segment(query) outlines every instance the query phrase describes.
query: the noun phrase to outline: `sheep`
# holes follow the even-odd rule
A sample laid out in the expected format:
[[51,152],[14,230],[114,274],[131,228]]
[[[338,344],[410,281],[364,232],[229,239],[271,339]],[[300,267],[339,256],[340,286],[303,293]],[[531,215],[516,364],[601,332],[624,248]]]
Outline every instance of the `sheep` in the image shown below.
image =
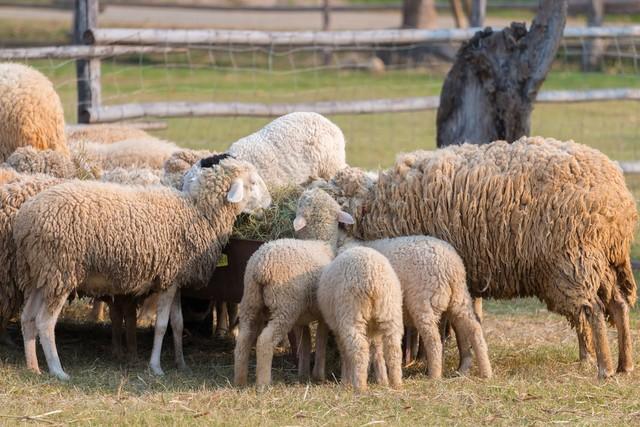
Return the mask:
[[0,63],[0,161],[4,161],[15,149],[21,146],[30,146],[41,150],[47,148],[65,153],[68,153],[64,129],[64,116],[61,101],[50,80],[37,70],[29,66],[15,63]]
[[[378,347],[382,341],[385,362],[388,372],[388,382],[394,389],[402,386],[402,356],[401,343],[403,331],[402,304],[402,293],[399,280],[389,262],[383,255],[373,249],[362,247],[353,247],[342,252],[323,270],[318,283],[317,298],[322,317],[336,337],[342,361],[342,380],[359,391],[367,389],[367,374],[369,363],[369,339]],[[379,375],[379,381],[385,384],[387,379],[385,374]]]
[[44,174],[60,178],[98,179],[101,175],[101,168],[95,164],[85,161],[74,153],[70,156],[65,153],[48,149],[42,150],[38,150],[30,146],[17,148],[5,161],[5,165],[15,170],[20,173],[33,174]]
[[279,117],[258,131],[235,142],[226,151],[235,157],[249,162],[255,165],[258,171],[268,185],[276,187],[291,184],[304,184],[312,178],[320,178],[329,179],[339,170],[346,166],[344,137],[341,129],[320,114],[309,112],[296,112]]
[[353,197],[334,185],[342,177],[328,184],[347,204],[356,221],[349,231],[353,236],[367,240],[388,237],[421,234],[431,235],[450,243],[465,261],[471,296],[507,299],[534,295],[547,304],[549,310],[565,316],[577,331],[581,348],[585,348],[592,330],[595,343],[599,378],[613,375],[606,333],[606,317],[612,319],[618,330],[619,349],[618,372],[630,372],[633,368],[628,308],[636,302],[636,285],[630,265],[630,246],[637,220],[635,201],[627,188],[620,168],[599,151],[571,141],[565,142],[537,137],[523,138],[511,144],[501,141],[479,146],[466,144],[430,152],[420,151],[400,156],[393,167],[380,173],[377,182]]
[[[445,242],[428,236],[410,236],[370,241],[365,241],[339,236],[340,251],[350,247],[364,246],[377,250],[387,258],[399,278],[403,293],[403,304],[405,315],[405,324],[416,327],[426,343],[429,377],[438,378],[442,376],[442,345],[438,328],[439,321],[444,316],[452,320],[455,328],[460,350],[460,359],[459,372],[465,374],[470,368],[472,357],[469,350],[472,346],[478,358],[481,377],[491,377],[491,369],[487,348],[480,323],[474,312],[471,299],[466,284],[466,274],[463,262],[452,246]],[[295,222],[298,237],[317,238],[317,229],[328,226],[331,221],[337,230],[338,222],[335,212],[340,209],[325,201],[331,197],[319,188],[306,189],[299,199]]]
[[147,186],[162,185],[162,181],[164,177],[163,171],[149,168],[128,168],[118,167],[104,172],[100,178],[100,181],[117,183],[129,185],[138,185]]
[[21,318],[27,368],[40,373],[35,348],[35,338],[37,332],[45,354],[50,373],[63,381],[69,378],[62,368],[55,345],[54,326],[64,302],[72,291],[80,291],[87,295],[142,295],[151,291],[159,291],[157,318],[150,367],[156,375],[163,375],[160,363],[160,352],[170,313],[171,317],[176,362],[179,368],[186,368],[182,352],[182,321],[179,288],[186,284],[202,286],[207,284],[221,250],[230,236],[235,218],[242,211],[250,213],[271,203],[266,186],[252,165],[223,155],[204,159],[187,192],[163,187],[140,187],[84,181],[62,184],[42,192],[25,203],[17,214],[14,224],[14,239],[17,247],[18,275],[26,299]]
[[212,152],[205,150],[196,150],[182,149],[184,150],[175,151],[165,162],[163,166],[164,171],[164,175],[162,179],[163,184],[178,189],[182,189],[184,174],[196,163],[203,158],[209,157],[218,153]]
[[0,166],[0,185],[4,185],[4,184],[12,182],[20,178],[20,174],[12,168],[7,167],[3,166]]
[[180,149],[175,144],[157,139],[128,139],[108,144],[103,144],[98,142],[88,141],[70,141],[69,146],[75,155],[89,163],[96,164],[103,169],[113,169],[118,167],[135,168],[147,167],[154,169],[162,169],[166,160],[174,153]]
[[13,238],[13,227],[15,218],[19,209],[29,198],[45,189],[62,182],[63,180],[42,175],[29,176],[16,174],[11,182],[0,185],[0,341],[10,344],[10,340],[6,332],[6,327],[9,321],[17,315],[23,300],[22,293],[18,287],[18,282],[16,274],[16,248]]
[[76,126],[69,126],[65,129],[67,140],[71,142],[93,142],[105,144],[109,144],[131,139],[138,140],[155,140],[156,138],[141,129],[135,127],[122,124],[103,124]]

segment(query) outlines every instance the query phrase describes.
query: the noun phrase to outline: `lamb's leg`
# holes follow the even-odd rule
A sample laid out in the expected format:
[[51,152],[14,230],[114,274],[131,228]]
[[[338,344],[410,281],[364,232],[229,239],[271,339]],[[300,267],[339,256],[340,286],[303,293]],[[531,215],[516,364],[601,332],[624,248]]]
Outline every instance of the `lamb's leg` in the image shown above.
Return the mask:
[[247,384],[248,378],[248,367],[251,348],[256,339],[258,333],[259,323],[259,318],[258,313],[247,313],[243,312],[239,318],[239,330],[234,351],[234,384],[237,386],[243,386]]
[[[365,391],[367,388],[367,382],[370,352],[369,345],[369,340],[366,334],[366,326],[361,327],[353,326],[346,326],[341,333],[343,340],[343,344],[345,353],[340,356],[348,361],[351,372],[347,372],[352,376],[350,382],[356,391]],[[402,351],[399,347],[399,362],[401,365],[402,357]],[[401,336],[398,345],[401,346]]]
[[0,344],[10,347],[16,347],[15,343],[13,341],[9,335],[7,329],[9,320],[7,319],[1,319],[0,322]]
[[579,315],[575,323],[576,323],[576,333],[578,341],[579,353],[579,361],[590,364],[594,362],[595,350],[591,328],[587,321],[581,321]]
[[[477,359],[480,375],[483,378],[490,378],[492,375],[492,370],[488,354],[488,350],[481,325],[477,318],[475,313],[466,312],[454,313],[452,320],[453,325],[458,341],[468,350],[469,345],[472,347]],[[461,366],[460,372],[465,374],[469,371],[469,366],[464,366],[464,371]],[[470,363],[465,363],[465,365],[470,365]],[[461,365],[463,364],[461,359]]]
[[180,289],[177,289],[171,306],[170,319],[172,328],[174,347],[174,354],[176,366],[180,370],[186,370],[188,369],[184,359],[183,350],[183,333],[184,325],[181,304]]
[[256,375],[256,385],[259,387],[264,387],[271,384],[271,372],[273,353],[278,344],[292,328],[294,323],[298,316],[292,316],[295,318],[291,321],[280,318],[275,318],[270,321],[260,334],[257,340],[256,351],[257,360]]
[[[385,362],[388,370],[389,383],[392,388],[398,388],[402,386],[402,356],[401,343],[402,337],[400,332],[390,330],[392,331],[386,331],[383,336]],[[437,325],[435,329],[437,341],[439,342],[439,335]]]
[[35,373],[40,374],[41,372],[39,368],[36,350],[36,340],[37,334],[36,321],[36,317],[41,307],[44,303],[44,297],[42,288],[38,288],[33,290],[26,299],[24,307],[21,316],[21,326],[23,337],[26,362],[27,368]]
[[216,304],[216,322],[215,337],[222,337],[226,336],[229,330],[229,322],[226,302],[218,301]]
[[111,322],[112,340],[112,349],[114,356],[118,359],[123,359],[122,338],[123,308],[122,303],[118,296],[113,298],[107,303],[109,310],[109,314]]
[[229,323],[229,337],[237,337],[238,317],[238,303],[227,303],[227,308]]
[[459,353],[459,365],[457,371],[460,375],[467,375],[473,363],[473,355],[471,349],[470,334],[465,332],[463,322],[459,317],[455,317],[452,322],[454,331],[456,336],[456,340]]
[[587,319],[588,319],[592,329],[596,351],[598,370],[598,377],[602,379],[610,377],[613,373],[613,369],[607,335],[607,327],[603,311],[598,301],[595,301],[590,308],[587,308]]
[[478,319],[481,324],[483,320],[483,301],[481,297],[475,297],[477,298],[473,298],[473,308],[474,312]]
[[94,299],[93,302],[92,309],[90,317],[94,322],[100,322],[104,320],[104,312],[105,302],[98,299]]
[[420,337],[415,328],[412,329],[414,329],[414,333],[412,337],[411,344],[411,357],[413,361],[417,360],[420,347]]
[[326,354],[328,335],[329,330],[327,324],[323,320],[319,320],[316,335],[316,344],[314,365],[312,373],[312,378],[317,381],[324,381],[325,378]]
[[177,289],[178,288],[174,285],[158,295],[156,322],[155,326],[153,346],[150,361],[150,369],[157,375],[164,375],[161,365],[160,359],[163,340],[169,320],[172,305]]
[[128,358],[132,361],[137,359],[137,305],[134,297],[126,296],[123,304],[125,320],[125,327],[127,351]]
[[352,361],[347,355],[346,347],[341,336],[337,333],[335,336],[340,356],[341,368],[341,378],[340,382],[345,386],[349,386],[352,384],[353,368]]
[[384,349],[383,342],[381,334],[376,334],[372,339],[372,355],[373,369],[377,384],[388,386],[389,382],[385,360],[384,355]]
[[408,326],[403,330],[405,331],[403,339],[403,345],[404,349],[403,356],[403,360],[404,366],[408,366],[413,360],[412,355],[412,339],[415,332],[413,327]]
[[617,294],[609,304],[609,309],[616,326],[618,334],[618,342],[619,356],[617,372],[628,373],[633,371],[632,344],[629,323],[629,305],[619,296]]
[[431,316],[426,313],[414,313],[413,322],[417,329],[424,343],[427,354],[428,377],[432,378],[440,378],[442,374],[443,345],[437,321]]
[[310,364],[311,342],[311,336],[310,329],[308,325],[301,326],[301,338],[299,347],[298,352],[298,374],[300,381],[305,381],[309,379],[310,373]]
[[40,309],[36,317],[36,325],[40,339],[41,344],[46,358],[50,373],[64,382],[70,378],[62,368],[57,351],[55,340],[55,326],[59,315],[68,297],[69,292],[59,297],[50,308],[44,301],[40,306]]

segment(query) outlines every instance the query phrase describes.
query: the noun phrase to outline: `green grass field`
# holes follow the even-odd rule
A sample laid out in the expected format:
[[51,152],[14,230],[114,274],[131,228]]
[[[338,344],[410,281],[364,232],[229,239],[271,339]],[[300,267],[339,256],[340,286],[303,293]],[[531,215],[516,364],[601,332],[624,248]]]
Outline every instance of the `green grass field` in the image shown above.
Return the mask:
[[[81,321],[89,308],[80,302],[72,303],[58,327],[59,352],[63,364],[73,379],[65,385],[46,375],[36,376],[26,371],[21,349],[0,348],[0,425],[13,425],[27,421],[49,424],[208,425],[441,425],[636,424],[640,422],[639,373],[597,381],[595,367],[577,364],[577,342],[566,321],[532,300],[486,303],[485,332],[496,377],[490,380],[456,377],[453,370],[458,359],[452,342],[447,349],[445,379],[435,381],[427,380],[422,362],[407,368],[405,387],[397,392],[373,385],[369,391],[360,395],[343,389],[333,381],[321,385],[295,382],[295,367],[282,348],[274,361],[274,387],[261,394],[252,388],[232,388],[233,343],[189,334],[185,341],[185,353],[192,372],[179,374],[172,366],[171,339],[167,337],[163,362],[167,377],[152,377],[146,367],[153,335],[149,329],[141,330],[139,362],[127,365],[120,364],[111,357],[108,324],[94,325]],[[298,63],[295,72],[257,72],[232,66],[227,58],[216,58],[216,67],[166,68],[164,63],[106,62],[103,67],[103,96],[105,104],[170,100],[271,102],[437,95],[442,81],[442,71],[389,71],[379,76],[357,71],[314,70],[299,72],[310,64]],[[640,159],[640,102],[609,102],[559,105],[537,105],[533,118],[533,133],[586,143],[619,160]],[[399,151],[435,148],[435,112],[330,117],[345,131],[349,163],[369,168],[387,167]],[[157,134],[187,147],[222,150],[234,140],[258,129],[270,119],[228,118],[167,119],[168,129]],[[620,73],[580,74],[568,66],[555,69],[543,89],[569,89],[612,87],[640,87],[640,73],[623,69]],[[68,121],[74,121],[75,85],[72,62],[35,62],[52,79],[63,100]],[[632,313],[635,361],[640,360],[638,311]],[[640,177],[628,177],[629,187],[640,196]],[[11,334],[19,341],[19,329],[13,324]],[[635,245],[634,256],[640,256],[640,245]],[[610,337],[615,355],[615,334]]]

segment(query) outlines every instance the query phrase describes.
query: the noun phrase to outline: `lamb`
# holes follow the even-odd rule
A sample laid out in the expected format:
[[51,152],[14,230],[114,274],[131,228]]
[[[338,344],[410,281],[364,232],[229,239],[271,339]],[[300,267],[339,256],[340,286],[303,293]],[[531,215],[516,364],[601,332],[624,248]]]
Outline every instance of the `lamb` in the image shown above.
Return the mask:
[[340,178],[329,184],[346,202],[356,221],[349,233],[367,240],[387,237],[422,234],[431,235],[449,242],[461,256],[466,266],[471,296],[505,299],[534,296],[545,302],[550,310],[565,316],[577,330],[581,348],[586,348],[589,327],[594,336],[599,377],[609,377],[612,371],[605,320],[608,316],[617,326],[619,350],[618,372],[630,372],[633,368],[628,308],[636,302],[636,285],[630,264],[630,246],[637,220],[635,201],[626,186],[621,170],[603,154],[582,144],[533,137],[523,138],[511,144],[501,141],[479,146],[466,144],[430,152],[419,151],[400,156],[394,167],[380,173],[376,183],[352,197],[334,185]]
[[185,173],[196,163],[203,158],[219,154],[205,150],[198,150],[182,149],[184,150],[175,151],[165,162],[163,166],[164,171],[164,175],[162,179],[163,184],[178,189],[182,189],[183,185],[183,178]]
[[47,149],[68,153],[64,129],[64,118],[62,104],[50,80],[41,73],[33,68],[25,65],[14,63],[0,63],[0,162],[5,160],[15,149],[21,146],[31,146],[37,149]]
[[344,136],[341,129],[320,114],[309,112],[296,112],[279,117],[258,131],[233,143],[226,152],[235,157],[249,162],[255,165],[258,171],[268,185],[277,187],[289,184],[304,184],[312,178],[320,178],[329,179],[339,170],[346,166]]
[[[442,374],[442,345],[438,328],[438,324],[443,316],[452,320],[455,329],[460,351],[459,373],[466,374],[471,366],[472,358],[469,348],[473,347],[478,359],[481,376],[487,378],[492,374],[486,345],[479,320],[475,316],[470,295],[467,289],[465,268],[461,258],[448,243],[428,236],[410,236],[368,241],[340,237],[339,242],[341,250],[357,246],[365,246],[376,250],[387,258],[399,278],[403,293],[404,320],[406,325],[416,327],[426,344],[429,377],[438,379]],[[316,231],[319,227],[318,220],[323,224],[335,217],[333,213],[337,209],[325,200],[331,196],[319,188],[313,188],[305,191],[299,199],[299,205],[295,220],[298,236],[317,239]],[[328,209],[330,213],[322,215],[323,211]],[[337,230],[338,224],[335,218],[334,223]]]
[[54,327],[62,306],[71,292],[76,290],[88,295],[142,295],[151,291],[160,291],[153,348],[150,365],[153,372],[161,376],[160,351],[170,312],[173,332],[176,363],[180,369],[186,367],[182,353],[182,320],[180,302],[180,287],[186,284],[203,286],[208,283],[220,252],[230,236],[235,218],[242,211],[251,213],[270,204],[270,197],[264,183],[252,165],[221,155],[203,160],[188,191],[179,191],[164,187],[134,187],[86,181],[62,184],[42,192],[25,203],[16,216],[14,226],[14,239],[16,243],[20,286],[25,295],[25,304],[21,318],[27,368],[39,373],[35,344],[36,332],[40,338],[50,372],[62,381],[69,378],[62,368],[55,345]]
[[[318,283],[317,298],[322,317],[336,337],[342,361],[342,380],[359,391],[367,389],[367,375],[369,364],[369,343],[371,339],[377,348],[382,341],[385,362],[388,372],[388,382],[394,389],[402,385],[402,354],[401,345],[403,330],[402,307],[402,293],[399,280],[389,262],[383,255],[372,249],[364,247],[354,247],[341,252],[323,271]],[[386,375],[382,374],[382,384],[386,382]]]
[[70,148],[78,157],[83,159],[87,162],[99,165],[103,169],[113,169],[118,167],[135,168],[141,168],[145,167],[155,169],[162,169],[166,160],[179,149],[175,144],[153,138],[155,139],[130,139],[107,144],[89,141],[73,141],[69,143]]
[[14,221],[18,211],[25,201],[34,195],[45,189],[62,182],[63,180],[42,175],[29,176],[16,174],[11,182],[0,186],[0,341],[11,345],[10,340],[6,332],[6,327],[9,321],[17,315],[23,300],[22,293],[19,289],[16,273],[16,248],[13,238]]

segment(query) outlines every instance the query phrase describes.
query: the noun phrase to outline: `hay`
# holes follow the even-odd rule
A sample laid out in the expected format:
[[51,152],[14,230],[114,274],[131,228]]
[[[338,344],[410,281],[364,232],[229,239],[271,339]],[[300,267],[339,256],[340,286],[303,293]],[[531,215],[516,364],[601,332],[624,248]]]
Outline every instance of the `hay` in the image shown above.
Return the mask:
[[264,210],[258,215],[241,214],[234,225],[232,238],[263,241],[268,241],[283,238],[289,238],[293,237],[293,221],[295,215],[298,199],[303,190],[301,186],[290,185],[271,189],[272,203],[270,207]]

